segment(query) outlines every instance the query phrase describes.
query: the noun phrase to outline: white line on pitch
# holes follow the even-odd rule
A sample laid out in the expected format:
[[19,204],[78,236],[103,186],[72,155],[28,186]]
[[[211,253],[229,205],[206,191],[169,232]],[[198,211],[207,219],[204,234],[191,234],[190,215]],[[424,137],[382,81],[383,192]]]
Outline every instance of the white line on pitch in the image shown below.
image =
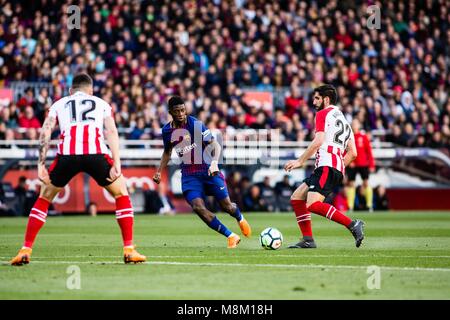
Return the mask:
[[[327,265],[305,264],[302,265],[298,264],[254,264],[232,263],[222,263],[180,262],[158,261],[149,261],[142,264],[151,265],[177,265],[200,266],[216,266],[239,267],[244,267],[283,268],[299,268],[303,269],[307,268],[322,269],[362,269],[366,270],[368,266],[342,265]],[[74,265],[79,264],[111,265],[118,265],[123,264],[123,262],[107,261],[102,262],[100,261],[91,262],[87,261],[33,261],[30,263],[47,264],[53,264],[57,265],[72,264]],[[381,268],[385,270],[398,271],[431,271],[450,272],[450,268],[433,268],[411,267],[401,267],[379,266]],[[7,261],[2,264],[7,264]]]
[[[422,256],[402,255],[331,255],[295,255],[277,254],[275,253],[269,257],[306,258],[319,258],[340,257],[363,258],[436,258],[449,259],[450,257],[449,255]],[[64,256],[66,255],[58,257],[40,257],[36,259],[55,259],[78,258],[116,258],[121,255],[111,256],[102,256],[82,255]],[[158,258],[203,258],[207,255],[146,255],[147,257]],[[249,257],[263,257],[260,255],[244,255],[240,256],[220,256],[223,257],[238,257],[242,258]],[[0,256],[0,259],[8,259],[13,257]],[[272,250],[267,252],[273,252]]]

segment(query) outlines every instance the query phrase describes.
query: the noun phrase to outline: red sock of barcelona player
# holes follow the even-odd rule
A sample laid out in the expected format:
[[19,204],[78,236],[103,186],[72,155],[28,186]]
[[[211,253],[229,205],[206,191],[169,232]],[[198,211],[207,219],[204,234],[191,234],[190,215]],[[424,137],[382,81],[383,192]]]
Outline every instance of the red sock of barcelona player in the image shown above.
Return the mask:
[[38,233],[44,224],[45,224],[49,205],[51,203],[45,199],[40,197],[35,203],[30,213],[25,235],[25,240],[23,246],[31,249]]
[[291,203],[295,214],[297,219],[297,222],[303,236],[304,237],[312,237],[311,216],[306,207],[306,201],[304,200],[291,200]]
[[116,198],[116,218],[121,230],[123,241],[124,247],[131,246],[133,245],[133,229],[134,217],[133,210],[130,199],[128,195]]
[[320,202],[321,201],[316,201],[307,208],[310,211],[314,213],[318,214],[347,227],[347,229],[352,221],[349,217],[348,217],[343,214],[333,206],[329,204]]

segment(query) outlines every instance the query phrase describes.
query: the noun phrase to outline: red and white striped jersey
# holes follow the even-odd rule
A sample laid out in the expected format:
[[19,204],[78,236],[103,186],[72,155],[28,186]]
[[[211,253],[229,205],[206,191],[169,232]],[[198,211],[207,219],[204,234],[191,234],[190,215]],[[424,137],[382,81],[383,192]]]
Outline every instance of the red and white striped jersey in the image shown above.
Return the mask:
[[343,114],[338,107],[332,105],[316,113],[316,132],[325,132],[325,141],[318,150],[316,154],[315,168],[326,166],[332,167],[340,171],[344,174],[345,171],[343,158],[349,139],[355,139],[350,125]]
[[104,119],[108,117],[112,116],[112,108],[107,102],[100,98],[79,91],[69,96],[64,97],[53,104],[49,111],[49,117],[57,118],[61,132],[60,141],[57,153],[63,155],[108,154],[108,149],[104,142],[103,133]]

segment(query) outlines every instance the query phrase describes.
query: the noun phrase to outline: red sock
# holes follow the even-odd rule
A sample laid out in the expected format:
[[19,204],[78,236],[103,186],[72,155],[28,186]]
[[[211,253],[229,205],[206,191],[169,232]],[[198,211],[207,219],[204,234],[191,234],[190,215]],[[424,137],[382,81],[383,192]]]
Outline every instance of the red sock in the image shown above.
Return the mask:
[[291,203],[297,219],[297,222],[303,236],[307,236],[312,237],[311,216],[306,207],[306,201],[302,200],[291,200]]
[[45,224],[49,205],[51,204],[45,198],[38,198],[30,212],[27,226],[26,230],[24,243],[23,246],[25,247],[32,248],[33,244],[38,233],[44,224]]
[[133,246],[133,225],[134,219],[133,210],[129,196],[122,196],[116,199],[116,218],[121,229],[122,236],[123,240],[123,246]]
[[320,202],[321,201],[317,201],[310,206],[309,205],[308,210],[314,213],[318,214],[338,223],[339,223],[347,227],[349,226],[352,221],[351,219],[343,214],[333,206],[329,204]]

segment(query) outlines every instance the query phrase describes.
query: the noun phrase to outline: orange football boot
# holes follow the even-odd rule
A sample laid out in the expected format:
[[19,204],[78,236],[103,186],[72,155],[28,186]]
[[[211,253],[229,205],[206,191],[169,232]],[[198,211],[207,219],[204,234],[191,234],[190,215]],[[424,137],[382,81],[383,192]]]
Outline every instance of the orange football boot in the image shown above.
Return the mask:
[[244,217],[239,223],[239,228],[240,226],[241,231],[244,236],[249,238],[251,235],[251,228],[249,224]]
[[20,266],[24,264],[28,264],[30,261],[32,250],[31,248],[23,248],[21,249],[20,249],[16,257],[13,258],[10,262],[10,264],[16,266]]
[[237,235],[233,233],[227,238],[228,243],[227,247],[229,248],[233,248],[237,247],[237,246],[240,242],[240,237]]
[[124,261],[126,264],[129,263],[141,263],[146,261],[146,256],[142,255],[135,250],[135,246],[131,246],[129,247],[124,247]]

